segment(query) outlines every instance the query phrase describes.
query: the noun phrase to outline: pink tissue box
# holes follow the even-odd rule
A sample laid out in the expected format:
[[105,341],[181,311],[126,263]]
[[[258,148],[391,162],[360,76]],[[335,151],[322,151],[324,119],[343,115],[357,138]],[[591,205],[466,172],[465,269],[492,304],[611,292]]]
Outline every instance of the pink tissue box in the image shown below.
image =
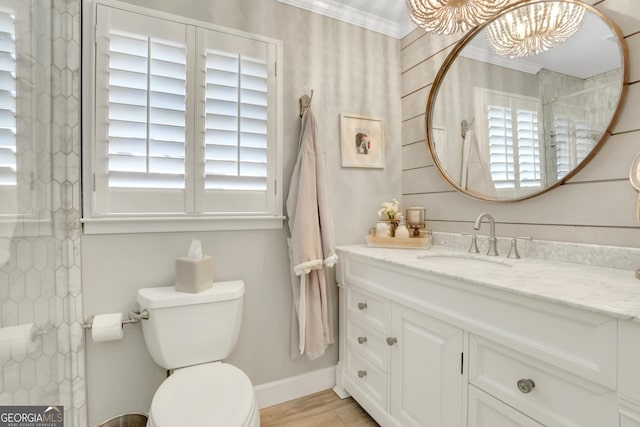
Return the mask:
[[212,260],[210,256],[204,256],[200,259],[196,259],[184,257],[177,258],[175,264],[175,286],[176,290],[181,292],[196,293],[206,290],[212,287]]

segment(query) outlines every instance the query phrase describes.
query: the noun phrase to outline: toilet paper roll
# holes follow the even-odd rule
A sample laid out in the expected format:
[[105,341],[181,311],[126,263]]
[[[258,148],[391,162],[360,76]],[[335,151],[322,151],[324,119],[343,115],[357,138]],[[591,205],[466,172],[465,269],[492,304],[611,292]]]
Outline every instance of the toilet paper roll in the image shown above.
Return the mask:
[[122,325],[123,317],[123,313],[111,313],[109,314],[96,315],[93,320],[92,325],[92,337],[94,341],[99,342],[109,341],[122,339],[124,336],[123,323]]

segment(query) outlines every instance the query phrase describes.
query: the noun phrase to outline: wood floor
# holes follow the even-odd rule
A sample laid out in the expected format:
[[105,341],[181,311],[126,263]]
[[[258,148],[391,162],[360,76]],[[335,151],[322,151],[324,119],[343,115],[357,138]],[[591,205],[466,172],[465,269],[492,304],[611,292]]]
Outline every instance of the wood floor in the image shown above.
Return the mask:
[[261,427],[365,427],[370,426],[377,427],[378,425],[352,398],[340,399],[331,389],[277,405],[265,408],[260,411]]

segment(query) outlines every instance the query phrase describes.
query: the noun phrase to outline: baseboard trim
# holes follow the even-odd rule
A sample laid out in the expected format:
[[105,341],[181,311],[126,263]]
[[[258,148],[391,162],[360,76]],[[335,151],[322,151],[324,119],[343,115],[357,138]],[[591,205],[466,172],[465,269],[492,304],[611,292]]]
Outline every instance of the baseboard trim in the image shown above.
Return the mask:
[[255,386],[254,390],[259,409],[271,406],[321,391],[333,388],[336,384],[336,366],[326,368],[295,376]]

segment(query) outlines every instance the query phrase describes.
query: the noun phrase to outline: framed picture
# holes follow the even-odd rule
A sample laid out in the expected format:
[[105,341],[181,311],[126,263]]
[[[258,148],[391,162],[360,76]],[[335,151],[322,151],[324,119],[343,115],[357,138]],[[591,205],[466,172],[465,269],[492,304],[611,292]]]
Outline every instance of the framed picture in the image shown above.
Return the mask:
[[385,163],[384,158],[384,136],[381,119],[370,118],[354,115],[342,114],[340,117],[341,141],[341,158],[343,167],[384,168]]

